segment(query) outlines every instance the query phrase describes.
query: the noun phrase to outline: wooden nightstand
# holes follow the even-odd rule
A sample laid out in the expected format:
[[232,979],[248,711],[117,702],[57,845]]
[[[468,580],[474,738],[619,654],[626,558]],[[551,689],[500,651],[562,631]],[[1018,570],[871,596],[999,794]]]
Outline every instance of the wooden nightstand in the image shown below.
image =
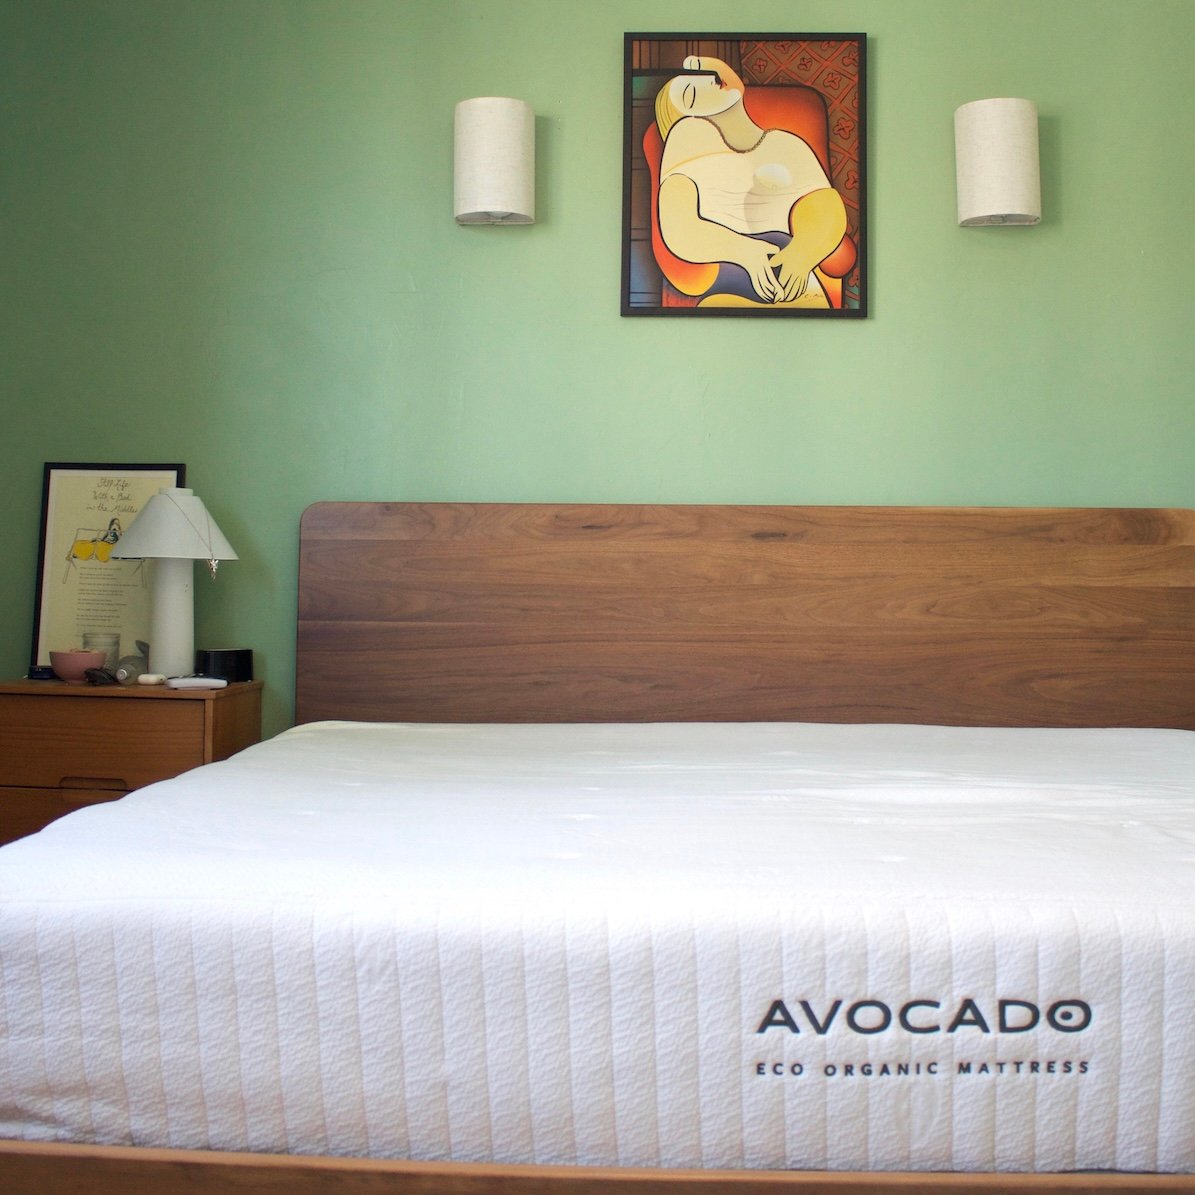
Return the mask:
[[28,834],[82,805],[115,799],[127,792],[209,762],[223,759],[261,739],[261,681],[233,684],[218,690],[173,691],[162,687],[68,685],[60,681],[21,681],[0,683],[0,844]]

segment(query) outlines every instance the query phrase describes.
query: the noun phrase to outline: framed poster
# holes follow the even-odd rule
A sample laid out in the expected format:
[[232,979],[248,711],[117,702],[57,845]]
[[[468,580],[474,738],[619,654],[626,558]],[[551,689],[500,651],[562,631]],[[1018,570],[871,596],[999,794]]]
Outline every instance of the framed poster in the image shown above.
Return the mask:
[[622,315],[860,318],[867,314],[866,39],[864,34],[627,34],[624,47],[624,95]]
[[135,653],[137,640],[148,640],[150,621],[149,589],[143,561],[113,559],[111,550],[148,500],[159,488],[185,485],[185,464],[98,464],[46,463],[44,469],[40,539],[31,666],[49,665],[49,651],[82,647],[84,636],[117,635],[116,656]]

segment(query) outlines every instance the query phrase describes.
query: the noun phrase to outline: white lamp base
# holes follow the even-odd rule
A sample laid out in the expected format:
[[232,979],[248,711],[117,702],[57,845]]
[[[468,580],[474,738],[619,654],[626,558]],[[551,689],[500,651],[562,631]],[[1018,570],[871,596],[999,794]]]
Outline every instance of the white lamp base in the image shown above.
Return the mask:
[[150,671],[168,676],[184,676],[194,673],[194,608],[193,591],[194,563],[192,559],[170,558],[157,558],[147,562],[151,569],[151,618],[149,664]]

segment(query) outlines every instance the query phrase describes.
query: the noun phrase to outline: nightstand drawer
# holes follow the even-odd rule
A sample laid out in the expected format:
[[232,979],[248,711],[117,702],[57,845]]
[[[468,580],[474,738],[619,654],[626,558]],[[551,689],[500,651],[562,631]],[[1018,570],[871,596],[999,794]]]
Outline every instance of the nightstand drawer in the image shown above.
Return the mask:
[[242,682],[216,690],[169,690],[162,687],[71,686],[58,682],[20,680],[0,683],[0,844],[30,832],[79,806],[117,798],[129,791],[231,755],[259,740],[262,682]]
[[[0,773],[6,784],[27,787],[129,790],[179,773],[204,763],[204,706],[200,702],[174,701],[149,702],[115,696],[104,700],[58,698],[50,705],[41,697],[0,694]],[[47,717],[47,708],[52,708],[53,717]]]
[[39,788],[0,788],[0,844],[34,833],[56,819],[85,806],[117,799],[126,794],[119,790],[62,789]]

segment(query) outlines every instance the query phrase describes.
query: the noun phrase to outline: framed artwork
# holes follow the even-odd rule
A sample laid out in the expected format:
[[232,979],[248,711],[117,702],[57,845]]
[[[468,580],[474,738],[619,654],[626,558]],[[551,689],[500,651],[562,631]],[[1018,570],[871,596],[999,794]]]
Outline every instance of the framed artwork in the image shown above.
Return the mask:
[[150,612],[148,582],[143,561],[114,559],[110,552],[151,496],[161,488],[185,485],[185,464],[130,464],[46,463],[44,469],[39,552],[31,667],[49,665],[49,651],[82,647],[85,636],[93,641],[112,635],[116,656],[135,653],[137,640],[149,640]]
[[864,34],[627,34],[624,47],[624,174],[621,314],[627,315],[859,318],[867,315],[866,39]]

